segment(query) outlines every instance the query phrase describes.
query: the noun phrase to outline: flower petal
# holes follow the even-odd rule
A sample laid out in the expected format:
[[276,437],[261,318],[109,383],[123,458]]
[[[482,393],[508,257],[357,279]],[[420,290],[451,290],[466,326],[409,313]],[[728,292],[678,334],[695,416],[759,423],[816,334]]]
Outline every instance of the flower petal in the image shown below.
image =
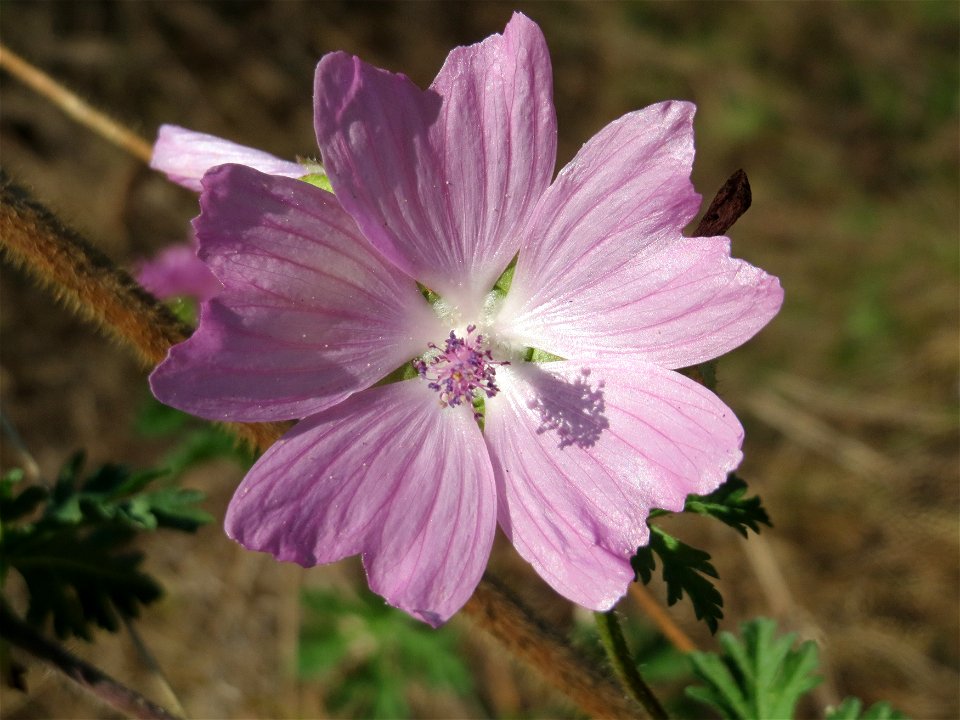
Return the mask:
[[467,409],[441,409],[435,392],[416,379],[375,388],[357,394],[330,410],[302,421],[263,455],[237,490],[226,515],[226,533],[249,549],[268,552],[280,559],[310,566],[362,553],[371,589],[385,597],[389,603],[434,626],[442,624],[467,601],[479,581],[491,548],[496,525],[496,489],[489,460],[479,429]]
[[166,248],[153,258],[140,263],[136,271],[137,281],[148,291],[160,300],[181,296],[188,296],[200,301],[208,300],[221,291],[222,286],[204,262],[197,257],[197,249],[194,243],[180,243]]
[[195,191],[201,191],[201,179],[208,170],[218,165],[234,163],[248,166],[266,173],[294,178],[308,174],[300,164],[283,160],[268,153],[207,134],[197,132],[177,126],[164,124],[160,127],[154,147],[150,167],[166,174],[171,181]]
[[315,124],[323,162],[337,195],[369,240],[400,268],[455,304],[477,306],[519,248],[517,230],[549,183],[556,157],[556,127],[549,56],[541,30],[524,15],[515,14],[503,33],[475,45],[453,50],[430,89],[424,93],[405,77],[374,68],[345,53],[328,54],[319,63],[316,76]]
[[653,252],[680,237],[683,228],[697,212],[701,201],[689,179],[694,155],[692,122],[695,108],[692,104],[672,101],[658,104],[626,115],[599,131],[558,175],[522,231],[523,243],[509,294],[501,316],[509,323],[510,319],[537,315],[582,296],[601,278],[613,273],[641,253]]
[[684,367],[715,358],[745,343],[775,316],[783,302],[783,292],[778,279],[745,262],[730,256],[730,240],[724,237],[679,238],[654,253],[642,253],[617,270],[596,278],[591,285],[576,287],[563,281],[549,286],[552,298],[536,307],[534,298],[500,325],[503,331],[520,344],[541,348],[563,357],[583,359],[622,354],[644,359],[669,368]]
[[150,378],[153,392],[165,403],[205,418],[257,421],[301,418],[319,411],[376,382],[425,349],[428,343],[445,333],[413,282],[371,249],[333,195],[301,181],[268,175],[237,164],[217,168],[205,176],[200,215],[195,222],[201,257],[224,285],[224,291],[202,308],[200,326],[190,339],[174,348]]
[[485,434],[498,484],[499,523],[518,551],[557,592],[595,611],[609,609],[624,592],[634,575],[628,559],[648,540],[647,516],[652,507],[680,511],[689,493],[706,493],[718,487],[739,462],[743,430],[733,413],[714,394],[681,375],[647,363],[612,360],[585,364],[563,361],[540,364],[516,364],[498,370],[497,379],[502,393],[486,402]]

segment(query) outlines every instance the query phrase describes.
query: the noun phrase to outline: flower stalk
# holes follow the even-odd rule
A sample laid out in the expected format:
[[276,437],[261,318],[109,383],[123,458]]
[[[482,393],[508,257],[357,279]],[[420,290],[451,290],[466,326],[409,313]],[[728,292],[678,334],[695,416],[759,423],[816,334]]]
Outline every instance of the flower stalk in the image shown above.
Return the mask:
[[609,660],[617,676],[632,698],[645,709],[654,720],[667,720],[668,716],[658,700],[641,676],[627,644],[614,609],[603,613],[595,611],[594,615],[600,638]]

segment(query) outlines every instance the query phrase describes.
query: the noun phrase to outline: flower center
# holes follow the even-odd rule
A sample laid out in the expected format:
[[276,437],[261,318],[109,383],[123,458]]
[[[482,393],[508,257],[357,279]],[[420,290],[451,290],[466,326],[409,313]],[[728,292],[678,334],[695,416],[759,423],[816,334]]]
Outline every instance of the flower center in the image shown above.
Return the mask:
[[494,361],[491,351],[485,348],[483,334],[472,335],[477,327],[470,325],[466,327],[466,336],[461,338],[451,331],[443,349],[432,343],[428,346],[431,351],[422,358],[414,360],[413,364],[420,377],[428,381],[428,387],[438,392],[442,407],[461,405],[465,402],[470,403],[482,393],[488,398],[494,397],[499,391],[495,378],[496,366],[510,363]]

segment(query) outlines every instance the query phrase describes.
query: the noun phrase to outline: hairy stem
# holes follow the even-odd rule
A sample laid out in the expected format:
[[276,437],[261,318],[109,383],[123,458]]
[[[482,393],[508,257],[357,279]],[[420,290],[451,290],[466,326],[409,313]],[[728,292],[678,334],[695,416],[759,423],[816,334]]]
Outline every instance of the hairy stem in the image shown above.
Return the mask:
[[614,610],[603,613],[598,612],[594,614],[602,645],[616,674],[633,699],[643,707],[654,720],[667,720],[667,714],[649,687],[639,674]]
[[611,678],[576,654],[567,642],[527,609],[504,585],[486,572],[475,592],[462,611],[479,627],[495,637],[515,656],[537,669],[545,680],[568,696],[579,708],[592,717],[609,718],[635,718],[642,715],[641,707],[634,704]]
[[0,637],[58,669],[85,690],[104,703],[127,716],[147,720],[179,720],[179,717],[118,682],[100,670],[70,653],[58,644],[48,639],[22,620],[0,598]]
[[151,144],[123,126],[89,105],[78,96],[65,88],[52,78],[4,46],[0,43],[0,67],[8,71],[33,90],[56,105],[74,120],[87,127],[105,139],[148,164],[152,155]]

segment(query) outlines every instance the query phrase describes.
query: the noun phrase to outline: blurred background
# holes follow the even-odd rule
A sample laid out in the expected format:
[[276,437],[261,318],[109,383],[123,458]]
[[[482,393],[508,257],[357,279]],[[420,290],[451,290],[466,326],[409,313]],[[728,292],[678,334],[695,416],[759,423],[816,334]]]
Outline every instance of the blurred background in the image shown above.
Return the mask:
[[[744,167],[752,183],[754,206],[732,229],[734,253],[780,277],[787,294],[783,312],[756,339],[721,360],[719,391],[748,429],[741,474],[762,497],[775,525],[747,542],[718,524],[687,517],[669,520],[670,531],[713,554],[725,602],[724,630],[761,613],[820,645],[825,681],[802,709],[810,717],[846,695],[889,700],[914,718],[958,718],[958,598],[960,591],[958,444],[958,6],[957,2],[789,3],[93,2],[4,2],[0,10],[1,42],[152,141],[160,123],[180,124],[291,158],[316,156],[311,111],[313,68],[322,53],[341,48],[428,86],[450,48],[500,32],[515,8],[540,23],[552,52],[560,138],[559,168],[602,126],[629,111],[671,97],[698,104],[695,184],[708,201],[732,171]],[[209,494],[204,506],[219,519],[196,536],[155,536],[144,543],[149,566],[169,591],[137,627],[192,717],[575,717],[575,711],[458,618],[438,634],[423,630],[368,595],[355,562],[305,572],[241,550],[223,537],[218,522],[243,469],[223,457],[193,468],[182,481]],[[143,374],[125,352],[52,301],[21,272],[0,265],[0,403],[47,478],[76,450],[85,448],[93,464],[114,460],[145,468],[162,462],[175,439],[142,433],[149,398]],[[74,122],[6,74],[0,74],[0,148],[4,170],[125,267],[185,238],[197,199]],[[29,694],[1,689],[6,718],[104,717],[104,710],[37,665],[28,673]],[[76,641],[69,646],[163,703],[168,700],[127,637],[101,634],[95,646]],[[561,629],[582,635],[584,618],[541,587],[507,549],[498,549],[493,566]],[[652,679],[669,695],[684,671],[628,601],[634,642],[650,651]],[[683,601],[669,611],[705,650],[716,644]],[[4,470],[17,460],[5,441]]]

